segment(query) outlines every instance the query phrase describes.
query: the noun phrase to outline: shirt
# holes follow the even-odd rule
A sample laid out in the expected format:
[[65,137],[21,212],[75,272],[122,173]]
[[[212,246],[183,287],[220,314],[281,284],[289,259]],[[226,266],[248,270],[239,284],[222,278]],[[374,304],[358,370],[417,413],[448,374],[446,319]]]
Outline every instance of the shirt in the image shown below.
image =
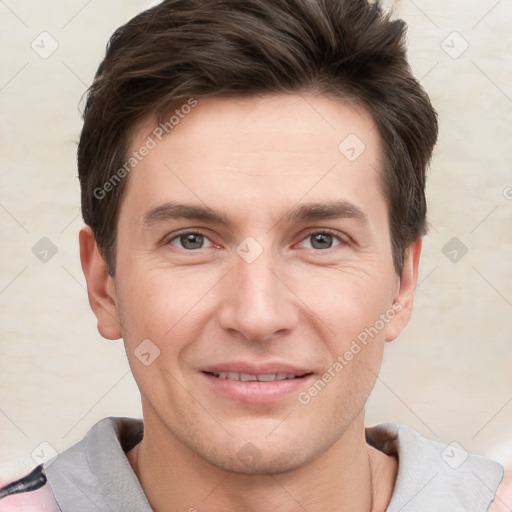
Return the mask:
[[[21,490],[23,485],[40,489],[11,495],[0,501],[0,512],[20,511],[35,512],[151,512],[151,508],[125,454],[142,439],[143,424],[140,420],[125,418],[107,418],[97,423],[81,441],[45,464],[43,470],[38,468],[28,477],[10,485],[11,489]],[[397,479],[387,512],[486,512],[496,494],[497,489],[503,477],[503,468],[497,463],[484,457],[469,454],[453,443],[447,446],[427,439],[408,427],[394,423],[385,423],[366,429],[366,439],[368,444],[389,455],[396,455],[399,461]]]

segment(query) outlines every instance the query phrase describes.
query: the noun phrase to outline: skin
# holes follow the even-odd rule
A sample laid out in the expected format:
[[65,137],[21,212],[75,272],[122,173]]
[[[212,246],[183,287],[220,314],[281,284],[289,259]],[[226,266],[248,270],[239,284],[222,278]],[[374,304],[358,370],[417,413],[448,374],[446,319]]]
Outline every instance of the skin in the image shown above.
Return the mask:
[[497,492],[495,500],[489,509],[489,512],[509,512],[512,508],[512,469],[510,467],[506,469],[503,480]]
[[[385,510],[391,496],[397,469],[397,460],[367,446],[364,436],[364,406],[378,374],[385,342],[395,339],[410,320],[422,241],[418,240],[406,250],[404,269],[399,276],[393,267],[386,200],[380,183],[381,159],[379,134],[368,112],[333,98],[306,94],[239,99],[221,98],[201,99],[191,113],[143,159],[130,175],[119,215],[115,277],[109,275],[89,227],[80,232],[82,265],[100,333],[108,339],[124,338],[128,359],[141,393],[145,428],[144,440],[127,455],[154,510],[161,512],[189,510],[228,511],[296,511],[302,506],[310,512]],[[203,372],[207,366],[234,362],[289,364],[312,373],[298,382],[295,391],[265,404],[223,395]],[[401,309],[306,405],[298,401],[298,392],[306,392],[366,328],[375,325],[380,315],[399,303]],[[221,210],[230,223],[160,216],[145,224],[148,212],[170,201]],[[286,216],[299,206],[345,201],[362,215],[291,220]],[[337,148],[349,134],[356,134],[367,149],[352,162]],[[147,118],[134,129],[132,149],[140,148],[155,126],[154,118]],[[137,346],[149,338],[152,353],[160,355],[147,366],[136,357]],[[248,236],[258,241],[249,254],[262,253],[249,264],[236,250]],[[205,235],[202,248],[192,248],[179,236],[185,230]],[[334,236],[318,246],[313,235],[330,230]]]

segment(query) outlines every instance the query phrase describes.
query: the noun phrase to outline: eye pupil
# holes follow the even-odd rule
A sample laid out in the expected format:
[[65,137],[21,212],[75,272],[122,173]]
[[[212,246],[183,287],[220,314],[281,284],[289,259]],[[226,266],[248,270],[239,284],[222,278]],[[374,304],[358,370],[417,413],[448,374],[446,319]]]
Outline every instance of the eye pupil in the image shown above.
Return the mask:
[[180,237],[180,241],[183,247],[187,249],[197,249],[202,247],[204,240],[204,236],[199,234],[189,233]]
[[330,248],[332,245],[333,240],[333,236],[329,234],[323,233],[317,233],[319,234],[312,235],[312,246],[316,249],[321,249]]

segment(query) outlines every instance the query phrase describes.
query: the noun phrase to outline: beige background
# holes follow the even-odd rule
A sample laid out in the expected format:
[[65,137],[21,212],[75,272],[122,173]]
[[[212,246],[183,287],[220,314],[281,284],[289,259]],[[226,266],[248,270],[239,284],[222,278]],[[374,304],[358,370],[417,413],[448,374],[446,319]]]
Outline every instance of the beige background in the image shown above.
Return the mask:
[[[428,184],[431,232],[425,241],[415,316],[402,338],[387,346],[382,372],[367,409],[368,424],[389,420],[406,423],[428,437],[447,443],[455,441],[469,450],[512,462],[512,125],[512,2],[508,0],[404,0],[396,2],[398,12],[409,24],[409,44],[412,67],[428,91],[440,117],[441,132]],[[0,79],[1,138],[0,205],[1,248],[0,253],[0,481],[23,472],[54,451],[60,451],[80,439],[95,421],[109,415],[140,415],[138,391],[128,370],[122,342],[102,341],[89,308],[78,256],[77,233],[81,224],[74,152],[81,125],[78,104],[102,57],[106,41],[115,28],[154,2],[139,0],[55,0],[49,3],[32,0],[1,0],[0,5],[1,74]],[[45,264],[34,255],[31,248],[45,236],[59,249]],[[454,236],[469,249],[463,257],[459,247],[443,248]]]

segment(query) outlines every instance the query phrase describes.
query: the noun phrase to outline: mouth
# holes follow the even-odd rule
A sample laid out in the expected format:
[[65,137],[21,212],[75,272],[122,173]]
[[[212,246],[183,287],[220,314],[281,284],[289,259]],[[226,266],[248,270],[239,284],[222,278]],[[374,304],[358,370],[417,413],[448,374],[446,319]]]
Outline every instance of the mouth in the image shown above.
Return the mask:
[[255,374],[223,371],[221,372],[204,372],[206,374],[219,379],[224,379],[245,382],[257,381],[260,382],[269,382],[287,380],[300,379],[312,374],[310,372],[301,374],[287,373],[282,372],[276,373],[269,373]]
[[216,396],[221,396],[237,402],[252,404],[275,404],[295,396],[307,386],[314,373],[305,369],[282,364],[256,366],[248,364],[224,364],[219,366],[202,369],[201,373],[210,390]]

